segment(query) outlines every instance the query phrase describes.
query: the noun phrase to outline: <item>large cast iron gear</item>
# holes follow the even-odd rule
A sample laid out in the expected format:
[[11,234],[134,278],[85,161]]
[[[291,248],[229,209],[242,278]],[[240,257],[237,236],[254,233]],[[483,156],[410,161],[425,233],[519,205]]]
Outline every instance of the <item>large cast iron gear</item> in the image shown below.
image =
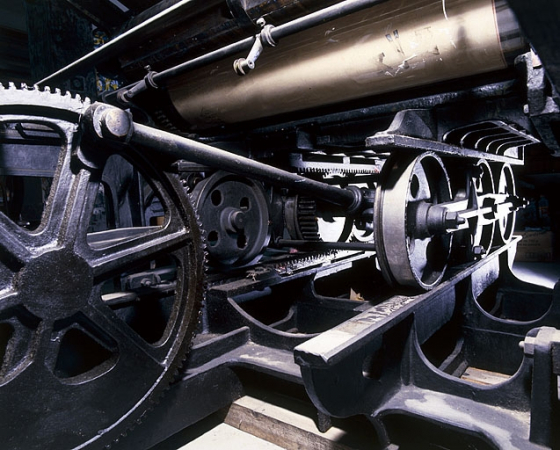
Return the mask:
[[[104,164],[112,152],[104,151],[98,143],[91,146],[96,152],[95,164],[85,165],[84,143],[88,136],[80,130],[80,118],[90,101],[54,92],[0,87],[0,167],[5,163],[1,155],[10,143],[5,137],[5,130],[14,124],[27,124],[39,136],[49,134],[44,146],[34,145],[34,152],[58,142],[60,153],[49,196],[39,225],[31,230],[0,213],[0,430],[2,448],[11,450],[104,448],[120,438],[127,430],[141,421],[173,379],[184,358],[198,319],[198,310],[203,294],[204,256],[196,214],[173,176],[154,170],[150,163],[131,148],[120,153],[142,176],[161,202],[164,212],[159,225],[109,229],[96,233],[88,232]],[[119,288],[119,281],[125,274],[128,281]],[[166,280],[153,287],[153,281],[161,278]]]

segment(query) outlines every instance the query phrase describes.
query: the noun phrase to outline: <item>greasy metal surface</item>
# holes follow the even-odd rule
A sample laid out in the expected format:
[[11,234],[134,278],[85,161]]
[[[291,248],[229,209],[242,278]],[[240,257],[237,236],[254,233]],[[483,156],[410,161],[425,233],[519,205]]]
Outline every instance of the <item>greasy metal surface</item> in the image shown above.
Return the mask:
[[[554,19],[558,7],[510,2],[516,10],[536,12],[519,18],[544,60],[529,52],[515,66],[519,71],[507,70],[524,44],[515,18],[502,0],[391,0],[356,14],[306,30],[309,17],[286,23],[328,4],[312,0],[278,2],[185,0],[78,63],[108,62],[122,72],[144,75],[144,60],[162,64],[138,85],[130,111],[37,91],[0,88],[0,114],[3,122],[29,120],[49,125],[50,130],[1,129],[1,176],[56,175],[54,186],[37,224],[29,224],[15,207],[0,216],[0,400],[2,444],[10,449],[104,447],[141,419],[172,380],[171,392],[140,431],[116,445],[136,450],[151,445],[241,396],[243,370],[304,386],[323,417],[365,415],[379,434],[371,449],[466,448],[558,448],[560,444],[558,391],[560,292],[520,282],[509,272],[517,239],[513,238],[515,211],[520,205],[510,165],[523,165],[525,147],[538,144],[537,135],[554,151],[558,113],[553,31],[535,28]],[[199,223],[226,233],[255,237],[256,245],[237,262],[226,256],[223,267],[208,268],[206,299],[192,350],[178,378],[174,376],[193,332],[204,257],[197,232]],[[291,233],[289,229],[337,216],[360,225],[367,242],[335,242],[342,251],[301,252],[318,233]],[[282,37],[275,48],[265,47],[250,74],[241,79],[233,73],[233,59],[246,56],[259,29],[253,25],[262,14]],[[171,100],[188,123],[182,136],[160,131],[152,123],[184,125],[164,108],[165,90],[143,91],[156,80],[171,81]],[[195,215],[186,194],[203,190],[206,182],[245,178],[247,182],[230,185],[220,196],[203,198]],[[172,301],[160,337],[147,339],[162,320],[152,309],[162,296]],[[298,222],[297,192],[309,197],[309,216]],[[110,214],[97,203],[96,187],[115,200]],[[139,305],[148,306],[140,329],[135,320],[140,317]],[[331,10],[368,1],[336,2]],[[497,382],[488,384],[472,375],[481,372]],[[259,207],[249,216],[246,198]],[[38,148],[48,154],[45,159],[33,158]],[[428,250],[430,241],[444,241],[444,245]],[[108,156],[115,151],[123,156],[117,163]],[[219,169],[237,173],[220,179]],[[56,152],[65,154],[54,171]],[[144,191],[161,201],[149,204]],[[268,243],[268,225],[277,234]],[[311,245],[330,250],[329,242]],[[242,266],[261,257],[257,266]]]
[[[134,123],[129,130],[131,142],[151,150],[155,155],[159,154],[169,156],[178,159],[183,159],[220,168],[241,175],[246,175],[279,187],[288,187],[297,192],[316,197],[332,203],[347,207],[355,207],[358,200],[355,193],[347,189],[343,189],[320,182],[247,158],[210,146],[201,142],[186,138],[153,128]],[[119,136],[108,136],[113,139]]]
[[236,122],[335,103],[342,101],[505,68],[505,63],[500,44],[492,0],[463,1],[457,0],[444,2],[428,0],[409,2],[394,0],[284,39],[275,49],[266,49],[259,59],[257,67],[248,77],[233,77],[230,59],[178,78],[169,84],[171,99],[179,112],[191,125],[200,127]]

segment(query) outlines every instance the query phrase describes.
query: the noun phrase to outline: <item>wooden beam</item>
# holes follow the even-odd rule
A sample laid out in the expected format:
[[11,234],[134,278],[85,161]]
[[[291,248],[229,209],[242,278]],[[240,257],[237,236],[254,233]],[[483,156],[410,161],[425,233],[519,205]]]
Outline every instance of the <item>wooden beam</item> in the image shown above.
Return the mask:
[[[32,79],[37,81],[56,71],[93,50],[92,26],[90,22],[82,17],[73,9],[68,7],[66,0],[26,0],[29,46]],[[68,80],[64,80],[51,87],[57,87],[87,96],[96,96],[95,74],[91,69],[77,74]]]
[[27,34],[22,31],[8,28],[0,27],[0,81],[5,83],[11,81],[17,83],[23,82],[28,83],[31,81],[31,71],[28,50],[28,43]]
[[272,394],[264,400],[247,395],[237,400],[230,406],[224,422],[231,426],[289,450],[357,450],[369,447],[374,440],[372,430],[362,426],[359,430],[352,424],[351,428],[334,426],[324,433],[320,432],[316,424],[317,410],[310,404]]
[[123,25],[130,15],[122,10],[113,3],[107,0],[65,0],[69,5],[76,9],[76,11],[92,23],[106,32],[111,35]]
[[155,5],[161,1],[159,0],[120,0],[120,3],[127,7],[134,13],[132,14],[137,14]]

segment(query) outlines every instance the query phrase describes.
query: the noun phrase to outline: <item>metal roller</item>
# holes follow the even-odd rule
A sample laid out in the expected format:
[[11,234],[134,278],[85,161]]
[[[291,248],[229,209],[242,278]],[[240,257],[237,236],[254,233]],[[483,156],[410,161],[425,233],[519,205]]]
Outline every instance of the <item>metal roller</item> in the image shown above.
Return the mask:
[[521,51],[524,45],[514,16],[504,3],[491,0],[391,0],[282,39],[274,48],[265,47],[255,64],[255,68],[245,77],[235,76],[232,65],[235,58],[228,58],[169,80],[167,84],[172,102],[183,118],[195,127],[202,128],[245,121],[327,105],[374,95],[456,79],[506,68],[512,56]]

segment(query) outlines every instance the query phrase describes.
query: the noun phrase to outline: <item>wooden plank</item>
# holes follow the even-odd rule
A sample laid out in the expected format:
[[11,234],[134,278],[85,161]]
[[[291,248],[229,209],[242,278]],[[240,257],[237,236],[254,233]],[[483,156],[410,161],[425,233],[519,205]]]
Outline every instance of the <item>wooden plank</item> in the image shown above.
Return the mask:
[[338,427],[333,427],[323,434],[319,431],[315,421],[316,411],[312,406],[300,403],[294,408],[292,403],[288,408],[249,396],[244,396],[232,404],[223,422],[231,426],[289,450],[347,450],[367,448],[373,444],[369,442],[360,441],[360,436]]
[[509,380],[510,376],[505,374],[499,373],[473,367],[468,367],[465,371],[461,377],[461,379],[478,384],[483,385],[494,385]]
[[[178,448],[178,450],[231,450],[235,449],[246,450],[282,450],[282,447],[276,445],[239,430],[224,423],[222,423],[186,444]],[[163,447],[169,450],[172,447]]]

